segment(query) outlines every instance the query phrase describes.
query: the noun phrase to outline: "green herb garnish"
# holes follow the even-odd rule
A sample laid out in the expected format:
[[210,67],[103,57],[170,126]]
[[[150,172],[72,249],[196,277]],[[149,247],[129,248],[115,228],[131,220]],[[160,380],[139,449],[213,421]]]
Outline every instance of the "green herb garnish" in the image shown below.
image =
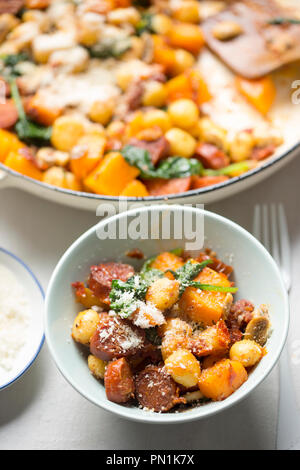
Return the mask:
[[136,30],[137,35],[141,35],[145,32],[153,33],[152,24],[153,14],[149,13],[144,13],[141,17],[140,21],[137,24],[135,28]]
[[232,287],[216,286],[208,284],[203,284],[192,280],[208,265],[213,263],[212,259],[208,259],[200,263],[192,263],[190,260],[181,267],[175,271],[171,270],[167,270],[174,275],[175,279],[179,281],[180,284],[179,293],[181,296],[187,287],[193,287],[197,288],[201,290],[213,291],[224,292],[229,292],[233,293],[237,292],[237,288]]
[[191,158],[187,158],[176,156],[170,157],[164,160],[156,167],[153,164],[149,152],[146,150],[132,145],[128,145],[123,148],[121,152],[126,161],[132,166],[134,166],[140,170],[140,176],[145,179],[159,178],[163,179],[182,178],[193,175],[200,175],[204,169],[201,164],[197,159]]
[[253,161],[241,161],[243,162],[239,162],[231,164],[225,167],[221,168],[217,170],[209,169],[204,169],[203,172],[203,176],[219,176],[223,175],[225,176],[229,176],[233,175],[237,173],[243,173],[248,171],[253,168]]
[[174,275],[175,279],[179,281],[180,285],[179,292],[181,296],[185,289],[191,285],[191,281],[204,269],[207,265],[212,263],[212,260],[208,259],[201,263],[193,263],[189,261],[175,271],[171,270],[167,270]]
[[294,18],[290,18],[278,17],[270,20],[268,20],[268,24],[274,25],[289,24],[300,24],[300,19]]
[[100,43],[94,45],[88,48],[89,52],[92,57],[104,59],[112,57],[114,58],[118,58],[120,57],[131,48],[131,39],[127,37],[126,38],[120,39],[110,38],[106,38],[102,39]]
[[127,318],[131,316],[131,314],[135,312],[139,306],[139,302],[144,300],[149,286],[164,274],[162,271],[149,269],[143,273],[137,274],[128,279],[126,282],[118,280],[112,280],[112,288],[109,296],[111,301],[110,307],[122,318]]
[[28,119],[24,110],[21,98],[19,92],[17,84],[15,78],[9,79],[11,90],[11,94],[17,109],[18,113],[19,119],[15,127],[17,133],[19,138],[24,141],[32,142],[36,142],[40,143],[49,142],[52,132],[52,128],[39,125],[33,122]]

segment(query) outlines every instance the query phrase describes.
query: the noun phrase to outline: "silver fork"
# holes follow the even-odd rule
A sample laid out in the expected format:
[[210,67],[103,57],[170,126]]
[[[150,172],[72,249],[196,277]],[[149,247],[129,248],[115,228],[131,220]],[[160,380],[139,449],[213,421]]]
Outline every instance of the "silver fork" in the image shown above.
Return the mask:
[[[256,205],[254,210],[253,231],[254,236],[261,242],[274,258],[280,269],[288,293],[291,288],[291,257],[289,237],[287,221],[283,205],[273,205]],[[277,450],[293,450],[300,449],[300,414],[292,376],[287,343],[282,352],[279,364],[279,404],[277,434]]]

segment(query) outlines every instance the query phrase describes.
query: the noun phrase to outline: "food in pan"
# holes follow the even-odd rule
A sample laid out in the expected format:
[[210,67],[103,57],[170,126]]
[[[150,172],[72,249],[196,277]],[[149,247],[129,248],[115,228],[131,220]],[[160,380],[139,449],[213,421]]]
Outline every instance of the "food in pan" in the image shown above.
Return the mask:
[[116,403],[133,405],[156,412],[180,411],[188,406],[226,399],[246,381],[251,370],[266,354],[265,346],[270,332],[270,323],[267,306],[263,305],[257,308],[248,300],[233,300],[237,290],[230,278],[233,268],[220,260],[214,252],[207,250],[192,258],[180,249],[172,252],[164,252],[146,261],[138,273],[131,265],[113,262],[104,262],[91,267],[88,283],[78,282],[73,284],[76,300],[85,308],[75,318],[72,330],[72,338],[85,349],[89,369],[95,378],[104,383],[108,400]]
[[[257,120],[264,120],[268,125],[263,131],[256,125],[231,132],[224,128],[207,112],[207,108],[216,95],[221,95],[226,91],[212,85],[212,77],[205,76],[206,67],[197,62],[206,49],[205,42],[213,49],[209,27],[213,24],[214,41],[219,41],[227,52],[216,51],[226,63],[232,47],[235,59],[238,53],[243,54],[243,38],[246,33],[238,21],[218,21],[219,16],[229,11],[225,2],[210,2],[191,0],[166,1],[95,0],[69,1],[65,0],[0,1],[0,74],[7,99],[0,106],[0,162],[9,168],[29,177],[61,188],[112,196],[137,197],[168,195],[217,184],[248,171],[273,154],[283,140],[281,134],[270,124],[268,113],[274,103],[276,87],[271,74],[250,79],[239,74],[232,78],[231,85],[257,113]],[[277,10],[267,21],[273,20],[272,33],[275,39],[291,27],[293,35],[299,28],[296,18],[279,22]],[[286,61],[277,54],[277,64]]]

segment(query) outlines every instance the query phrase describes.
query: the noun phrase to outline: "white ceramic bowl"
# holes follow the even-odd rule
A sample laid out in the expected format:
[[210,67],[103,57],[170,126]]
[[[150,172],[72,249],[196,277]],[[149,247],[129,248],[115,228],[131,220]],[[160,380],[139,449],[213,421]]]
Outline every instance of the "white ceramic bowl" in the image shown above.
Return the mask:
[[0,380],[0,390],[1,390],[11,385],[21,377],[30,367],[38,356],[44,342],[44,326],[43,322],[44,296],[43,288],[34,274],[28,266],[20,259],[15,255],[0,247],[0,264],[11,270],[26,291],[28,297],[30,313],[31,317],[28,332],[29,332],[28,339],[16,361],[15,365],[9,373],[5,374],[5,380]]
[[[152,423],[175,423],[189,421],[210,416],[227,408],[245,398],[269,373],[277,361],[285,342],[288,328],[289,316],[288,297],[282,281],[280,273],[273,259],[261,244],[245,230],[231,221],[213,213],[191,207],[162,205],[133,210],[104,220],[81,236],[67,251],[60,260],[51,279],[46,298],[46,338],[52,355],[58,367],[67,380],[85,397],[95,404],[118,415],[133,420]],[[135,407],[129,407],[113,403],[107,400],[104,388],[89,372],[86,360],[75,343],[70,338],[71,326],[79,308],[75,301],[71,286],[72,282],[86,279],[91,265],[106,260],[115,260],[134,263],[137,268],[142,261],[130,260],[124,255],[128,250],[139,247],[148,258],[160,252],[184,245],[185,240],[149,240],[113,239],[101,240],[96,236],[108,230],[112,231],[115,223],[125,222],[125,228],[135,219],[136,214],[144,214],[147,220],[154,214],[162,213],[162,217],[166,217],[170,214],[183,212],[195,215],[199,221],[204,215],[206,244],[216,250],[221,259],[228,260],[228,254],[233,255],[231,261],[235,271],[235,279],[239,289],[238,298],[246,298],[252,301],[258,306],[263,303],[269,304],[273,332],[267,344],[268,353],[249,376],[248,381],[227,399],[221,402],[211,403],[179,413],[159,414],[145,411]]]

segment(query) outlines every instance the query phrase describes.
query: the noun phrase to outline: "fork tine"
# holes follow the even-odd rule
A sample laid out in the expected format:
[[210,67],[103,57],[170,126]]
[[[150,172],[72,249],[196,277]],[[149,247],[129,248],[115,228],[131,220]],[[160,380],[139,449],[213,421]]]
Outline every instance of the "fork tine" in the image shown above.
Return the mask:
[[259,240],[261,240],[261,206],[258,204],[256,204],[254,210],[253,226],[253,230],[252,232],[255,237]]
[[264,245],[266,249],[270,252],[270,246],[269,227],[269,220],[268,207],[265,203],[265,205],[263,205],[262,218],[262,228],[263,226],[262,235],[262,240]]
[[278,229],[277,210],[276,211],[277,207],[274,203],[271,206],[271,231],[272,255],[277,264],[280,265],[281,259],[280,260],[279,240],[278,233]]
[[284,208],[281,203],[279,206],[279,230],[280,238],[281,260],[281,264],[285,278],[288,288],[290,288],[291,280],[291,256],[289,238],[289,233],[288,229],[287,220]]

